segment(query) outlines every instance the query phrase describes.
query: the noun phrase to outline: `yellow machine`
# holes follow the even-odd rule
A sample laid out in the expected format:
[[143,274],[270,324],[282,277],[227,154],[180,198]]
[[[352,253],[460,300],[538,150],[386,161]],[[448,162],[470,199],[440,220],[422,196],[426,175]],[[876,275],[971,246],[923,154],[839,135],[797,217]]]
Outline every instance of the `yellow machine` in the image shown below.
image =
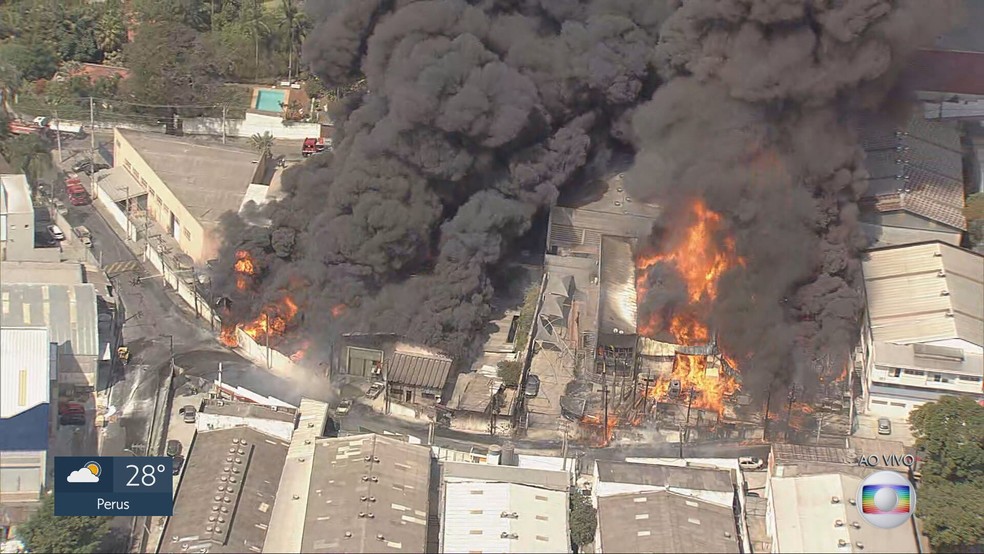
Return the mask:
[[124,364],[128,363],[129,357],[129,352],[128,347],[124,346],[118,347],[118,357],[121,361]]

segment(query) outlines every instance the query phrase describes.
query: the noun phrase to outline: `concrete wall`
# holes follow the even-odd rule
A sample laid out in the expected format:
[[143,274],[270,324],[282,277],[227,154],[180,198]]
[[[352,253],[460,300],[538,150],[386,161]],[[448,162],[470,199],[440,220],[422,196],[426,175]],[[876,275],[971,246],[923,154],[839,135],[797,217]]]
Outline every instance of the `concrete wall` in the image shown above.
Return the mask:
[[0,455],[0,503],[7,504],[23,503],[39,501],[41,492],[46,483],[47,461],[47,451],[2,451]]
[[[247,138],[255,134],[262,134],[267,131],[276,138],[282,139],[299,140],[310,137],[319,137],[321,132],[321,125],[317,123],[310,123],[294,122],[284,123],[281,117],[247,112],[244,120],[234,119],[225,119],[225,135],[229,137],[240,137]],[[190,118],[182,120],[182,129],[185,134],[194,135],[210,135],[221,136],[223,132],[223,118]]]
[[172,289],[176,291],[180,298],[194,310],[198,317],[211,322],[212,326],[217,328],[221,323],[211,308],[209,301],[195,291],[193,287],[182,279],[182,274],[176,273],[174,268],[162,262],[160,255],[150,243],[145,249],[145,258],[163,275],[158,277]]
[[15,213],[4,214],[4,228],[3,255],[2,260],[24,260],[30,257],[34,248],[34,216],[33,212],[29,214]]
[[190,256],[197,262],[204,263],[203,253],[205,249],[206,232],[201,225],[169,189],[121,133],[115,131],[114,136],[115,147],[114,154],[114,164],[118,167],[122,166],[136,180],[148,188],[148,214],[171,235],[171,219],[172,215],[182,231],[176,239],[181,250]]
[[290,441],[294,428],[293,422],[273,420],[261,418],[213,414],[201,412],[197,415],[196,428],[198,432],[220,429],[226,429],[241,426],[245,426],[276,437],[288,442]]

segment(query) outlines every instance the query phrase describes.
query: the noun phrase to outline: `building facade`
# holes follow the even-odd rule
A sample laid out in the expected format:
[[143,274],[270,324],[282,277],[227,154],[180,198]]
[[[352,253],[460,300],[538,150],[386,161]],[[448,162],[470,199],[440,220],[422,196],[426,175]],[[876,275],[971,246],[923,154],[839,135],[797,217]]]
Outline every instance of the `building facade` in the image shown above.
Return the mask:
[[866,411],[881,416],[904,418],[914,408],[945,395],[967,395],[984,400],[984,260],[984,256],[940,241],[871,250],[863,262],[866,302],[858,364],[863,370],[863,405]]
[[34,249],[35,222],[33,204],[31,200],[30,188],[25,175],[21,174],[5,174],[0,176],[0,260],[20,260],[29,259]]

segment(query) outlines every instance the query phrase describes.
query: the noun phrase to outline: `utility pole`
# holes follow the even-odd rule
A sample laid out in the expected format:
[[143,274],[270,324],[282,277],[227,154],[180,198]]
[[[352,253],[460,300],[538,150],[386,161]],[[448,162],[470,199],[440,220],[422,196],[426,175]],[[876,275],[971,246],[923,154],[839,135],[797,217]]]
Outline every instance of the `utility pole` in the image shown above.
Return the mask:
[[495,380],[490,380],[489,383],[490,398],[489,409],[490,413],[489,426],[489,432],[490,436],[495,436],[496,418]]
[[94,169],[95,160],[94,153],[96,148],[94,120],[94,98],[90,96],[89,98],[90,108],[90,146],[89,159],[91,163],[90,168],[90,179],[92,187],[92,194],[93,198],[98,198],[98,188],[96,185],[94,175]]
[[[131,224],[130,219],[131,211],[129,189],[128,183],[125,187],[126,200],[125,198],[126,206],[126,233],[128,241],[131,237]],[[94,179],[93,177],[93,188],[95,188]]]
[[691,385],[688,394],[688,401],[685,424],[684,428],[685,430],[685,435],[683,439],[685,441],[689,441],[689,420],[691,412],[692,402],[696,392]]
[[603,365],[603,390],[602,388],[603,402],[603,446],[607,446],[609,441],[608,428],[608,394],[607,371],[607,359]]
[[791,408],[796,396],[796,389],[795,385],[792,385],[788,395],[787,414],[786,423],[786,427],[784,435],[784,440],[788,440],[788,432],[790,427],[791,421]]
[[58,153],[59,159],[59,163],[63,163],[63,157],[61,139],[60,133],[58,130],[59,126],[58,113],[56,108],[54,111],[54,121],[55,133],[57,144]]
[[223,105],[222,110],[222,143],[226,145],[226,128],[227,106]]
[[562,421],[563,433],[563,443],[562,450],[563,470],[566,471],[567,469],[567,462],[568,440],[568,436],[569,428],[566,421]]
[[266,353],[267,369],[269,370],[271,367],[270,339],[270,319],[268,313],[265,311],[263,312],[265,324]]
[[765,412],[763,432],[763,439],[767,441],[768,439],[769,418],[770,414],[770,405],[771,401],[772,387],[771,382],[767,394],[767,400]]
[[221,396],[222,386],[222,381],[223,363],[219,361],[218,368],[218,387],[220,396]]

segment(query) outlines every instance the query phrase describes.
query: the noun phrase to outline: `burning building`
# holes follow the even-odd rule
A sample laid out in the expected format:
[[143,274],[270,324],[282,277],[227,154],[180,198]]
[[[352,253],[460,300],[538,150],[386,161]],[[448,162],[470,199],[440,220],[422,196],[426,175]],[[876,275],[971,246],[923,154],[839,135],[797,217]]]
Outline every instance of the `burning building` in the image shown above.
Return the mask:
[[[605,375],[634,367],[639,336],[680,346],[669,373],[687,390],[704,386],[694,405],[712,405],[739,385],[730,372],[738,364],[743,388],[759,391],[800,378],[816,351],[843,347],[857,337],[859,251],[863,244],[856,202],[864,183],[862,157],[853,123],[858,112],[879,107],[910,47],[935,34],[939,3],[856,0],[820,4],[806,1],[727,0],[720,2],[589,1],[574,3],[477,3],[437,0],[429,2],[310,2],[313,27],[304,46],[304,60],[323,81],[340,87],[362,83],[337,105],[335,150],[284,173],[285,198],[261,208],[271,228],[258,229],[233,216],[225,221],[224,265],[232,269],[247,251],[255,273],[233,270],[215,283],[231,300],[228,319],[269,339],[295,330],[320,350],[344,332],[392,333],[467,360],[491,313],[490,300],[498,280],[508,278],[509,255],[540,213],[550,210],[548,254],[569,263],[574,288],[566,304],[551,305],[552,317],[566,321],[562,338],[541,341],[586,358]],[[612,202],[608,211],[551,209],[559,199],[613,172],[620,155],[628,152],[631,166],[600,202]],[[648,201],[661,207],[655,214],[639,214]],[[632,256],[627,268],[605,261]],[[701,381],[716,370],[716,385]],[[605,235],[630,239],[601,241]]]

